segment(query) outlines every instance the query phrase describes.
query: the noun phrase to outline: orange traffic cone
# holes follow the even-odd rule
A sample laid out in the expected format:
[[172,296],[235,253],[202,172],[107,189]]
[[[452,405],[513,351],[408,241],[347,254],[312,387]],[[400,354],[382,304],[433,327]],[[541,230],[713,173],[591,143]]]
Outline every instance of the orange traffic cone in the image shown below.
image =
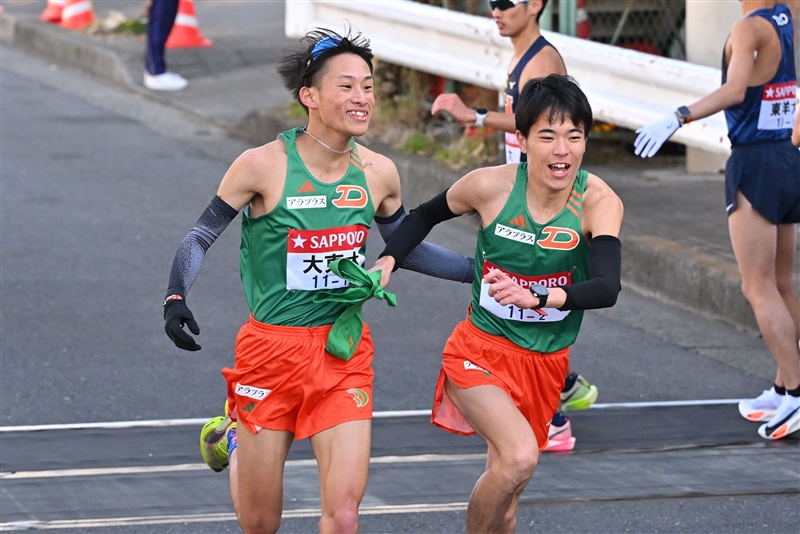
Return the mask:
[[61,26],[70,29],[79,30],[95,21],[91,0],[66,0],[62,13]]
[[178,48],[185,48],[208,47],[213,46],[213,41],[206,38],[200,33],[193,0],[180,0],[176,20],[165,45],[167,49]]
[[587,10],[586,9],[586,0],[577,0],[576,23],[577,27],[576,29],[577,37],[584,39],[591,39],[591,28]]
[[59,23],[62,19],[62,13],[66,0],[48,0],[46,8],[40,15],[40,20],[52,23]]

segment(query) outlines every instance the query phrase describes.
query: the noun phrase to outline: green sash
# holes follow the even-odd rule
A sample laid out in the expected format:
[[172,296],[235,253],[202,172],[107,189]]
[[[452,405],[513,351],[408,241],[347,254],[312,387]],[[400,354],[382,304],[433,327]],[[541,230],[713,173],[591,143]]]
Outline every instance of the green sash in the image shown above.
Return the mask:
[[346,280],[351,284],[343,291],[318,291],[313,298],[314,302],[340,302],[352,304],[335,320],[329,333],[326,349],[330,354],[346,361],[350,359],[356,350],[361,338],[363,328],[362,309],[363,304],[372,297],[385,300],[392,307],[397,307],[396,296],[392,293],[387,291],[379,284],[382,271],[369,272],[351,260],[346,258],[334,260],[329,265],[330,270],[342,279]]

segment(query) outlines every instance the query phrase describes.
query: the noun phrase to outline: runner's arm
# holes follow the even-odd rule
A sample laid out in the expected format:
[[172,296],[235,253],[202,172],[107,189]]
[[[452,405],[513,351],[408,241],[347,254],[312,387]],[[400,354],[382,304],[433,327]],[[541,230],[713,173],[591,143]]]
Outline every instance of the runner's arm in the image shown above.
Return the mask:
[[392,273],[404,263],[411,252],[420,244],[435,225],[459,215],[452,211],[448,205],[447,196],[448,189],[430,200],[421,204],[410,212],[390,238],[384,250],[379,256],[378,262],[387,267],[391,266]]
[[621,242],[616,236],[600,235],[592,239],[589,268],[589,280],[568,286],[559,286],[566,294],[565,302],[557,309],[566,310],[584,310],[610,307],[615,304],[621,288]]
[[757,26],[761,21],[758,19],[753,18],[739,20],[732,28],[730,37],[731,55],[728,65],[726,82],[717,89],[692,104],[688,106],[691,113],[692,121],[704,118],[742,102],[749,84],[755,63],[754,57],[758,49],[760,36]]
[[559,302],[556,307],[563,310],[594,309],[613,306],[621,289],[621,243],[618,238],[623,218],[624,208],[620,199],[606,183],[595,175],[589,174],[582,208],[582,230],[585,235],[591,236],[591,247],[589,267],[589,280],[555,289],[553,293],[563,290],[564,294],[563,303]]
[[196,351],[202,349],[192,337],[183,330],[184,325],[196,336],[201,331],[186,303],[186,295],[197,277],[206,251],[233,219],[238,212],[219,197],[215,196],[192,229],[179,246],[172,265],[168,290],[163,305],[163,314],[165,322],[165,332],[177,347],[185,350]]
[[[431,111],[431,116],[443,111],[449,112],[459,124],[474,124],[477,119],[476,110],[467,106],[457,94],[445,93],[438,96],[434,101]],[[514,133],[516,129],[514,114],[508,114],[504,112],[493,111],[489,110],[484,120],[483,126],[506,132]]]
[[[401,268],[440,278],[466,283],[471,283],[474,276],[474,259],[454,252],[442,247],[423,241],[410,252],[400,266]],[[382,237],[387,244],[405,219],[407,218],[403,205],[392,215],[388,217],[375,216],[375,221]]]
[[211,201],[194,226],[180,244],[176,253],[171,270],[167,296],[179,295],[183,300],[196,279],[203,261],[205,254],[208,249],[236,216],[239,212],[216,195]]
[[167,296],[178,295],[184,300],[198,275],[205,253],[242,208],[247,205],[257,192],[260,160],[270,159],[269,151],[258,152],[253,150],[248,150],[236,159],[221,181],[217,194],[200,217],[195,225],[179,246],[173,262]]
[[223,179],[217,194],[212,200],[195,225],[181,243],[173,261],[167,295],[163,304],[166,333],[176,346],[182,349],[192,351],[201,350],[200,345],[183,329],[184,325],[195,335],[199,334],[199,327],[186,303],[186,295],[196,279],[206,252],[237,214],[239,210],[253,198],[258,180],[258,170],[254,162],[257,159],[252,151],[247,151],[235,161]]
[[[688,106],[689,118],[685,121],[702,119],[740,103],[744,100],[755,63],[754,57],[762,37],[758,25],[762,23],[761,19],[751,18],[741,20],[734,24],[728,43],[732,51],[727,70],[727,81],[717,89]],[[645,158],[653,157],[661,147],[684,123],[676,110],[656,121],[636,130],[637,137],[634,142],[635,154]]]

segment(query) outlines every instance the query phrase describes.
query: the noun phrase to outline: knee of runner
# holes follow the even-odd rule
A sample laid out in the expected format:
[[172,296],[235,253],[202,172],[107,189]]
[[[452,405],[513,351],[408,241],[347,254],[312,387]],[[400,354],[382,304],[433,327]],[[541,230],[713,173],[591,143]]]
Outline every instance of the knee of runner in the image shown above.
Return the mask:
[[743,278],[740,285],[740,289],[742,293],[746,300],[752,304],[752,299],[757,297],[755,289],[756,289],[756,285],[749,282]]
[[358,519],[358,502],[350,503],[333,511],[333,515],[328,518],[332,524],[327,525],[328,528],[319,530],[323,531],[324,530],[336,532],[353,532],[357,531]]
[[778,292],[783,296],[786,295],[793,295],[796,291],[792,278],[791,273],[787,276],[777,276],[776,279]]
[[238,521],[241,528],[245,534],[273,534],[277,532],[280,526],[281,520],[280,515],[273,517],[265,514],[259,510],[255,510],[251,512],[242,509],[239,514]]
[[517,510],[516,507],[511,507],[507,512],[503,519],[503,522],[500,529],[497,531],[504,532],[514,532],[516,524],[516,514]]
[[522,484],[526,484],[531,477],[537,465],[539,457],[539,452],[535,446],[528,446],[525,444],[520,444],[516,448],[505,455],[501,455],[500,461],[506,481],[514,488]]

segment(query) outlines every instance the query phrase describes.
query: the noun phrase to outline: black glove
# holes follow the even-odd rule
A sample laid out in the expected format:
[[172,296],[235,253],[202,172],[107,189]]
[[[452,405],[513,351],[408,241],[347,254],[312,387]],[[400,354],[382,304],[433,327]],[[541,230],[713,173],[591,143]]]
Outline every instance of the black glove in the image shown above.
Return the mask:
[[185,324],[194,335],[199,335],[199,327],[193,316],[192,312],[188,308],[184,300],[180,299],[174,299],[165,303],[164,307],[165,331],[174,344],[179,348],[190,351],[198,351],[202,347],[196,343],[194,339],[182,329]]

